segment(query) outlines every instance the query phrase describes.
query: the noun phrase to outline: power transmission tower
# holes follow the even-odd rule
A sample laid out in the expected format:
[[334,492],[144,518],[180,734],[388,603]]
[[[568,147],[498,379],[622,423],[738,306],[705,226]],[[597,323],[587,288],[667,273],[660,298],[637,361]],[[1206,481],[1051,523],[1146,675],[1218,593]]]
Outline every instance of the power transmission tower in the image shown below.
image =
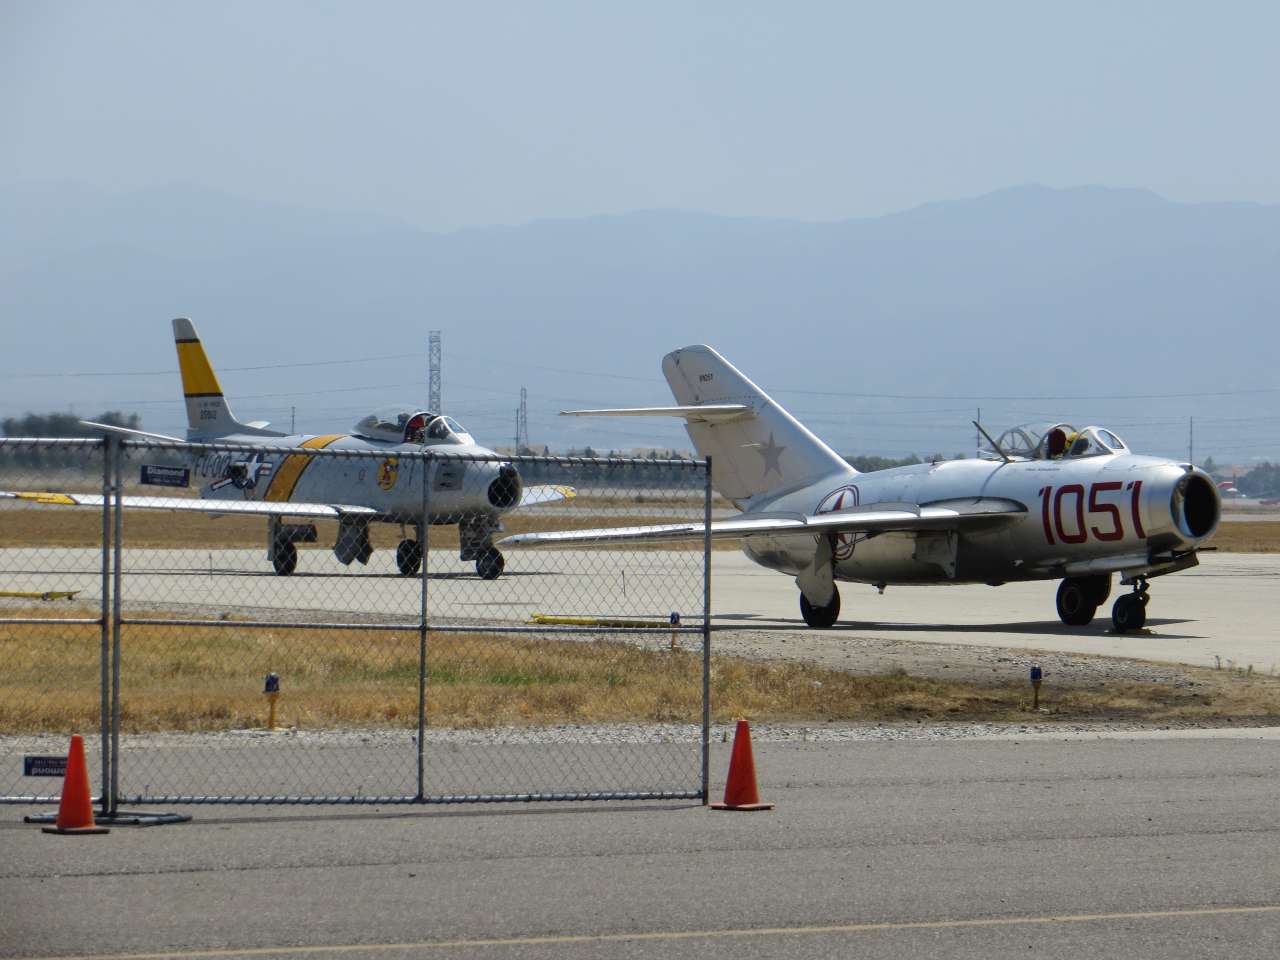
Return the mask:
[[520,403],[517,410],[516,431],[516,444],[517,454],[523,449],[528,447],[529,441],[527,419],[527,389],[522,387],[520,393]]
[[429,411],[436,413],[442,413],[441,389],[441,334],[438,330],[429,332],[429,375],[427,407]]

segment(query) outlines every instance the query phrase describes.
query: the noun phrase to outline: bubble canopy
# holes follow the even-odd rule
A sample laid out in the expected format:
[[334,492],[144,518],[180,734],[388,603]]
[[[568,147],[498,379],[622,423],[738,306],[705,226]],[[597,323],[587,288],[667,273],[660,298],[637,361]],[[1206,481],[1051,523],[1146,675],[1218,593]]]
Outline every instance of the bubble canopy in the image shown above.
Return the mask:
[[451,418],[432,412],[413,407],[389,406],[377,410],[359,419],[352,429],[354,435],[371,440],[393,443],[440,444],[470,444],[474,442],[464,428]]
[[[1007,430],[996,439],[996,443],[1002,452],[1010,458],[1039,460],[1058,459],[1073,459],[1083,457],[1128,453],[1127,445],[1110,430],[1095,425],[1078,429],[1067,423],[1046,422],[1016,426]],[[988,448],[982,452],[989,456],[998,456],[997,452]]]

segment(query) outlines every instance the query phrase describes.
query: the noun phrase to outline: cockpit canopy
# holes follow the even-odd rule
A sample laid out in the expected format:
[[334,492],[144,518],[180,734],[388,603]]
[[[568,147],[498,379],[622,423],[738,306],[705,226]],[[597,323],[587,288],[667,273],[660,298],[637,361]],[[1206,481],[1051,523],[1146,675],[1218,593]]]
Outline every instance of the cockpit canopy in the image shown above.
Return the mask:
[[[1130,452],[1125,443],[1111,431],[1097,426],[1089,426],[1078,430],[1068,423],[1043,423],[1021,425],[1008,429],[996,439],[996,443],[1004,454],[1013,459],[1045,460],[1068,459],[1126,453]],[[983,454],[988,457],[999,457],[998,452],[984,447]]]
[[357,421],[352,433],[365,439],[396,443],[441,444],[469,444],[474,442],[469,434],[455,421],[448,417],[410,407],[387,407],[375,411]]

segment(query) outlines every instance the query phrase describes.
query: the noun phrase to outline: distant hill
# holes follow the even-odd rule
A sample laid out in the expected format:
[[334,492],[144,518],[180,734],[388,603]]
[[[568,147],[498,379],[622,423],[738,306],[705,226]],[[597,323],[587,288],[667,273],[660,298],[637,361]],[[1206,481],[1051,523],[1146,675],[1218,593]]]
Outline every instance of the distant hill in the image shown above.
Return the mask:
[[[489,389],[469,396],[477,433],[506,435],[520,384],[528,385],[535,412],[534,444],[583,443],[601,425],[549,418],[566,401],[666,402],[658,359],[674,346],[707,341],[768,389],[939,396],[1160,393],[1277,384],[1274,358],[1280,354],[1280,207],[1237,203],[1179,204],[1140,190],[1025,186],[872,219],[810,223],[653,211],[433,234],[384,218],[264,206],[202,190],[174,187],[141,195],[109,197],[73,187],[0,192],[0,316],[4,316],[5,370],[162,370],[173,365],[166,320],[182,313],[196,319],[220,366],[405,352],[414,356],[398,367],[332,370],[320,386],[389,381],[394,397],[424,375],[426,329],[445,330],[446,390]],[[840,419],[861,400],[781,396],[790,407],[819,414],[813,427],[847,451],[891,455],[954,449],[968,416],[949,412],[943,434],[875,432]],[[58,394],[87,389],[85,384],[30,379],[2,388],[0,414],[61,407]],[[613,423],[599,446],[680,445],[680,432]],[[253,393],[260,396],[317,390],[316,373],[296,369],[255,375]],[[136,398],[146,383],[95,384],[85,402],[99,407]],[[364,395],[297,399],[301,407],[358,407]],[[142,410],[148,426],[173,429]],[[609,380],[609,372],[643,379]]]

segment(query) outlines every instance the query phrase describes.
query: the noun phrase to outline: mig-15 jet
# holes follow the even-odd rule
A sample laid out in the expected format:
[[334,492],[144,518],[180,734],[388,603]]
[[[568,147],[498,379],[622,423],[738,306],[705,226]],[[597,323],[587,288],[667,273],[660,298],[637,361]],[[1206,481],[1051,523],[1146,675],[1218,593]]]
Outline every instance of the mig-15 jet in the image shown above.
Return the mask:
[[[1216,530],[1220,515],[1219,492],[1208,475],[1190,464],[1133,453],[1113,432],[1098,426],[1073,427],[1064,423],[1009,429],[982,458],[935,462],[865,473],[856,470],[713,349],[700,344],[670,352],[661,363],[677,406],[564,412],[570,416],[665,416],[681,418],[699,455],[712,460],[711,486],[742,512],[711,523],[710,537],[741,539],[744,552],[757,563],[795,577],[803,619],[812,628],[832,627],[840,613],[839,581],[869,583],[883,590],[889,584],[982,583],[998,586],[1010,581],[1059,580],[1056,611],[1065,625],[1087,625],[1110,596],[1114,574],[1131,589],[1115,599],[1111,618],[1118,633],[1144,627],[1150,579],[1197,565],[1197,550]],[[702,522],[521,534],[499,541],[499,546],[526,547],[703,539]]]
[[[396,552],[397,569],[407,577],[420,569],[425,524],[457,524],[460,534],[460,559],[474,562],[479,576],[491,580],[502,574],[505,559],[492,542],[503,514],[520,507],[574,497],[572,487],[554,485],[524,487],[517,469],[477,443],[456,421],[437,412],[410,407],[380,409],[360,419],[349,433],[287,435],[268,429],[265,422],[242,423],[234,417],[192,322],[182,317],[172,322],[188,419],[186,440],[85,421],[85,425],[139,439],[240,446],[245,452],[193,447],[188,455],[189,471],[201,485],[199,498],[123,496],[123,508],[191,511],[224,516],[258,515],[267,518],[267,553],[277,575],[293,574],[298,560],[296,543],[316,540],[315,518],[338,520],[334,554],[342,564],[367,563],[371,553],[369,523],[390,522],[414,527],[415,537],[402,539]],[[0,491],[0,497],[53,505],[102,506],[103,496],[90,494]],[[300,451],[321,449],[365,454],[358,457],[312,456]],[[425,466],[428,471],[428,508],[424,516],[422,479],[411,474]],[[402,455],[427,451],[441,454],[426,462]]]

